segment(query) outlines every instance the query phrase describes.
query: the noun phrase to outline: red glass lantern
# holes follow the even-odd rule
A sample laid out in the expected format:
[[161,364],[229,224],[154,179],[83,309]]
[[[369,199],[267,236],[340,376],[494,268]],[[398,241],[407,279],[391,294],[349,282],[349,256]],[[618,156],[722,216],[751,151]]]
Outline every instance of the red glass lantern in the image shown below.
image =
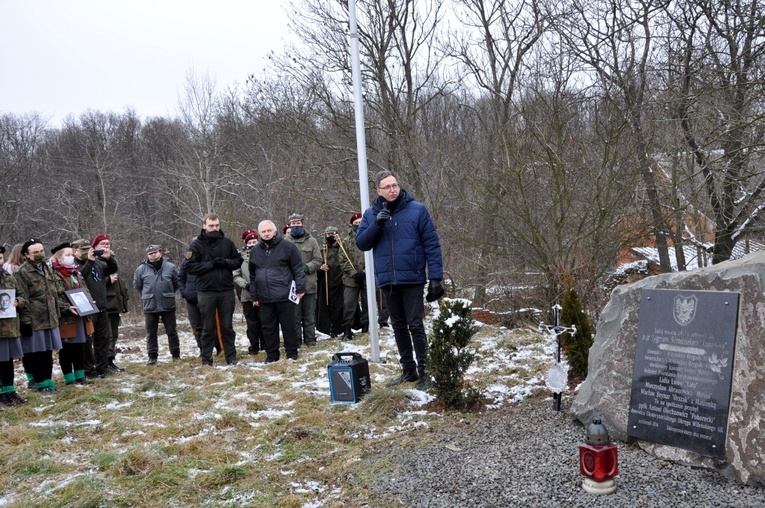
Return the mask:
[[582,485],[585,491],[595,494],[610,494],[615,492],[617,487],[613,479],[619,474],[618,467],[618,461],[617,446],[611,442],[606,428],[599,418],[594,418],[591,424],[586,429],[586,443],[579,446],[580,472],[585,478]]

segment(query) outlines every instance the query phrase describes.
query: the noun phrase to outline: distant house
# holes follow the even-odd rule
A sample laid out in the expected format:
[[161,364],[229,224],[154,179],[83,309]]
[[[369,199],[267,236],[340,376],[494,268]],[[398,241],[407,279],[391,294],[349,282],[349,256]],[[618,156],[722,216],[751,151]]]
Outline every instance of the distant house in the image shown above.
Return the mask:
[[[683,249],[686,265],[686,270],[691,270],[711,265],[712,257],[711,252],[700,246],[688,245],[684,245]],[[765,243],[758,241],[745,239],[737,242],[734,248],[730,259],[738,259],[750,253],[765,249]],[[659,260],[658,248],[647,246],[645,247],[633,247],[629,249],[638,259],[642,259],[647,261],[650,269],[655,266],[655,271],[658,272]],[[678,271],[676,252],[674,246],[668,247],[672,271]]]

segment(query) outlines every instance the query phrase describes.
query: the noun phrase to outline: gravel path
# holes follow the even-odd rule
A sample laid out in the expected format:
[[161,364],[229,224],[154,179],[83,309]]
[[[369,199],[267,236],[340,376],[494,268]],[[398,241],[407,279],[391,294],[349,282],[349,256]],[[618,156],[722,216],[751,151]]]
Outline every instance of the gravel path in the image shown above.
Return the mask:
[[373,506],[392,506],[395,502],[412,507],[666,507],[765,507],[765,489],[746,487],[726,480],[716,471],[695,468],[658,459],[634,446],[618,443],[620,475],[616,480],[619,489],[613,495],[601,496],[585,493],[581,487],[582,477],[579,473],[578,447],[584,440],[584,429],[573,422],[568,412],[571,400],[564,397],[562,410],[557,414],[552,411],[551,399],[534,399],[504,410],[488,412],[471,422],[461,423],[437,435],[427,436],[425,445],[395,448],[369,459],[376,478],[373,490],[380,497],[369,504]]

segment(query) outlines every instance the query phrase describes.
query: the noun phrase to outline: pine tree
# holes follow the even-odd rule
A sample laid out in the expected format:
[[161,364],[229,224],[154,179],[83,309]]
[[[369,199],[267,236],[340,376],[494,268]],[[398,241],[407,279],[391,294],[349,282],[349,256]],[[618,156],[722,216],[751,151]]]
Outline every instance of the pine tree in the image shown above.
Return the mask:
[[581,300],[573,285],[573,278],[569,275],[564,282],[565,289],[562,302],[561,321],[562,326],[575,326],[577,331],[573,337],[568,333],[561,335],[561,343],[564,349],[569,365],[569,379],[574,380],[580,380],[586,378],[588,370],[588,362],[589,350],[593,343],[592,330],[589,318],[582,308]]
[[442,299],[439,304],[440,313],[433,323],[432,334],[429,347],[428,372],[432,378],[432,390],[438,401],[448,407],[463,407],[479,397],[480,393],[465,382],[464,375],[475,357],[475,353],[467,348],[472,337],[477,331],[469,303],[463,300]]

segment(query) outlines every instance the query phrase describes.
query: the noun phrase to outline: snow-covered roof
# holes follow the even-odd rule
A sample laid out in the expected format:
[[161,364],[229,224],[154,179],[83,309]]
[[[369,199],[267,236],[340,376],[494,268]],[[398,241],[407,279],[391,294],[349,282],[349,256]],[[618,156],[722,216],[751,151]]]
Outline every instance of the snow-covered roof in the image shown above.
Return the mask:
[[[701,258],[699,258],[699,251],[696,246],[688,245],[684,245],[683,248],[686,264],[686,270],[691,270],[710,265],[712,258],[712,254],[701,250]],[[750,253],[765,249],[765,243],[749,240],[748,243],[744,241],[739,241],[735,245],[730,259],[738,259]],[[657,247],[632,247],[630,251],[652,263],[659,264],[659,256]],[[677,264],[674,246],[669,246],[668,248],[672,271],[677,271]]]

